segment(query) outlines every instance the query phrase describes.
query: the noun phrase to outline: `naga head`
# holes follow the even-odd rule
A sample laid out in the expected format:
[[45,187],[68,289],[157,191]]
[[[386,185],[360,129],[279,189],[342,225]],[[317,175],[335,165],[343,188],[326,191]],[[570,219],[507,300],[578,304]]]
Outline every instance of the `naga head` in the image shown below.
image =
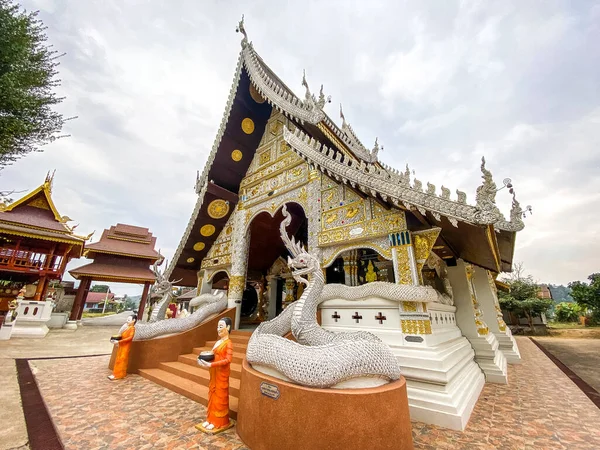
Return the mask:
[[[176,284],[183,280],[169,281],[167,277],[164,276],[164,271],[162,274],[158,269],[158,261],[154,263],[152,270],[156,278],[156,282],[152,287],[150,296],[161,296],[168,292],[172,291],[172,287]],[[165,263],[165,267],[169,266]]]
[[290,225],[292,218],[284,204],[282,211],[284,218],[280,225],[280,231],[281,237],[286,247],[290,252],[292,256],[288,258],[288,265],[292,270],[292,274],[297,281],[308,284],[308,281],[302,276],[312,273],[316,273],[320,274],[320,263],[316,257],[306,251],[301,242],[296,242],[294,237],[290,238],[286,231],[286,227]]

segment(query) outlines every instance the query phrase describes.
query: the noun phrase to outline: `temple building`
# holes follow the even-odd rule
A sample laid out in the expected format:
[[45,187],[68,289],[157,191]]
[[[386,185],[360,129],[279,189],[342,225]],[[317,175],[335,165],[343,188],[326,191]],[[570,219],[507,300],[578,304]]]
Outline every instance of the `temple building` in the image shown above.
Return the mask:
[[156,238],[147,228],[119,223],[104,230],[99,241],[87,245],[83,256],[94,261],[69,271],[70,275],[80,281],[68,324],[68,328],[76,328],[77,322],[81,320],[92,281],[115,282],[140,284],[144,286],[138,313],[141,318],[143,314],[150,286],[156,281],[155,273],[150,269],[150,265],[162,263],[163,259],[159,252],[155,250]]
[[[495,204],[497,187],[483,159],[480,163],[482,181],[471,204],[465,193],[423,182],[378,160],[379,142],[369,149],[359,139],[340,110],[341,125],[336,124],[323,110],[328,101],[322,86],[316,96],[303,76],[304,97],[296,96],[257,53],[240,22],[243,41],[223,118],[205,168],[195,184],[198,200],[166,275],[202,293],[218,288],[227,290],[229,306],[237,308],[235,328],[273,318],[302,295],[302,288],[292,278],[286,262],[288,253],[278,233],[284,204],[293,217],[287,230],[320,260],[327,282],[356,286],[377,282],[386,294],[355,301],[340,298],[323,301],[320,306],[321,326],[332,331],[369,330],[389,345],[400,362],[407,384],[412,419],[463,430],[485,382],[507,383],[507,363],[521,360],[516,344],[502,318],[497,298],[495,279],[499,272],[511,271],[516,233],[523,228],[523,211],[513,194],[511,214],[507,220]],[[438,301],[389,301],[395,284],[433,286],[438,294]]]
[[[27,301],[43,302],[46,298],[50,283],[54,280],[61,280],[68,262],[73,258],[79,258],[82,254],[85,242],[89,237],[78,236],[68,224],[71,219],[59,214],[52,199],[52,191],[53,175],[48,174],[43,184],[23,197],[8,205],[0,205],[0,312],[6,313],[9,303],[16,298],[22,288],[22,298]],[[21,314],[21,322],[29,315],[35,316],[45,314],[50,314],[50,310],[40,306],[26,310],[28,314]],[[24,303],[22,308],[28,308]]]

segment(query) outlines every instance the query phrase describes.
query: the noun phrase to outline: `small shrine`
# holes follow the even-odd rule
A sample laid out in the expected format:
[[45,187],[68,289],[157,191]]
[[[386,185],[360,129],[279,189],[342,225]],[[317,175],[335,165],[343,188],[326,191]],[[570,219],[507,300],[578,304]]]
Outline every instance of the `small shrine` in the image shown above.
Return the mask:
[[142,317],[150,286],[156,281],[156,275],[149,267],[155,263],[162,263],[162,257],[159,252],[155,250],[156,237],[146,228],[119,223],[104,230],[99,241],[86,246],[84,256],[94,261],[68,272],[80,282],[71,312],[67,328],[77,328],[77,321],[81,320],[84,307],[84,301],[91,286],[92,281],[117,282],[125,283],[144,284],[143,292],[139,307],[138,316]]
[[[70,218],[59,214],[52,198],[52,186],[54,174],[49,173],[41,186],[19,199],[8,205],[0,204],[0,315],[4,317],[9,314],[18,318],[13,327],[10,319],[4,323],[4,339],[14,336],[23,337],[44,337],[49,330],[45,323],[50,319],[54,304],[50,301],[46,302],[50,281],[61,280],[69,260],[82,256],[85,242],[89,237],[76,236],[74,228],[69,226]],[[12,329],[8,336],[8,328]]]

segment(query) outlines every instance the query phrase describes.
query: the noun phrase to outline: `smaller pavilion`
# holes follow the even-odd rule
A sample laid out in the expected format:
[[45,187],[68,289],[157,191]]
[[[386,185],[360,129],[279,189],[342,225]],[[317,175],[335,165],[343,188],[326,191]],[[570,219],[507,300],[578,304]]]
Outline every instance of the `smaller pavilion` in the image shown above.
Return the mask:
[[90,288],[92,281],[131,283],[144,285],[138,313],[141,318],[143,313],[150,286],[156,279],[154,272],[150,269],[151,265],[157,262],[162,263],[163,257],[155,250],[156,238],[146,228],[123,224],[118,224],[104,230],[99,241],[86,246],[84,256],[89,259],[93,259],[93,262],[69,271],[74,278],[80,281],[67,328],[76,328],[76,322],[81,320],[84,307],[84,301]]
[[[59,214],[52,199],[53,174],[48,173],[43,184],[23,197],[8,205],[0,204],[0,315],[4,315],[8,310],[8,303],[16,299],[21,290],[19,313],[21,323],[32,321],[42,323],[48,319],[52,310],[44,304],[51,280],[61,280],[68,263],[72,258],[78,258],[82,255],[85,243],[90,236],[84,237],[76,235],[68,224],[71,219]],[[36,329],[37,335],[45,335],[47,328],[42,331]],[[35,305],[29,309],[30,304]]]

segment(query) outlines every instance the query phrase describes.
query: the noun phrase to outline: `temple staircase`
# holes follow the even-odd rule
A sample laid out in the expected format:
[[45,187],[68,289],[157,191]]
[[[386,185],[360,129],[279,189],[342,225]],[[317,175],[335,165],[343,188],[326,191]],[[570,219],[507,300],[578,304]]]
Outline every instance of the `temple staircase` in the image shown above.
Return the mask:
[[[158,367],[149,369],[140,369],[139,374],[143,377],[206,406],[208,402],[208,389],[210,378],[209,371],[197,365],[197,358],[201,351],[210,351],[216,341],[209,341],[202,347],[194,348],[192,353],[179,356],[177,361],[159,363]],[[237,419],[238,400],[241,378],[241,365],[246,353],[247,345],[251,335],[252,331],[233,331],[230,335],[234,348],[233,360],[231,364],[230,383],[230,417]]]

